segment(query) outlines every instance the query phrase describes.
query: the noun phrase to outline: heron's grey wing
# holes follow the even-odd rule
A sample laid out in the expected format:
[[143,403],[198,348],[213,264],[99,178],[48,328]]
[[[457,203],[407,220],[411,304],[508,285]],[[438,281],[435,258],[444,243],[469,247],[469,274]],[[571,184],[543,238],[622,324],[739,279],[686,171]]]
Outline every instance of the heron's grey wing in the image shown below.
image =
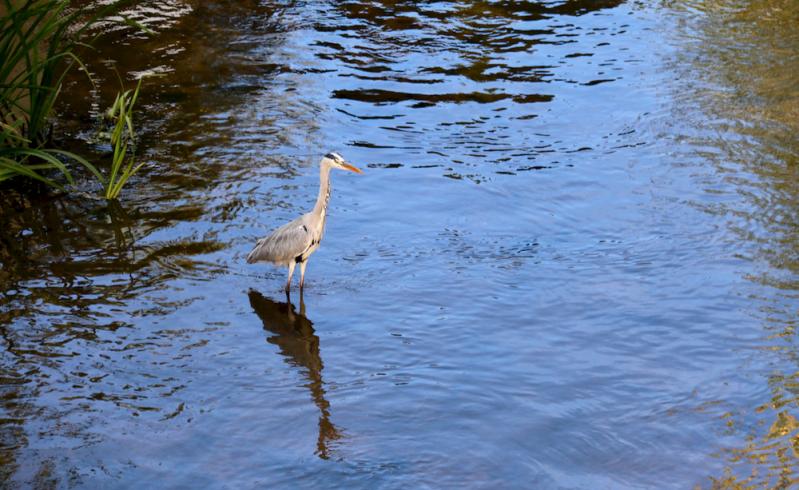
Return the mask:
[[307,227],[303,221],[303,217],[301,217],[279,228],[268,236],[259,240],[254,248],[249,254],[246,262],[251,263],[263,261],[272,262],[278,264],[285,264],[293,260],[300,255],[311,246],[312,240],[312,236]]

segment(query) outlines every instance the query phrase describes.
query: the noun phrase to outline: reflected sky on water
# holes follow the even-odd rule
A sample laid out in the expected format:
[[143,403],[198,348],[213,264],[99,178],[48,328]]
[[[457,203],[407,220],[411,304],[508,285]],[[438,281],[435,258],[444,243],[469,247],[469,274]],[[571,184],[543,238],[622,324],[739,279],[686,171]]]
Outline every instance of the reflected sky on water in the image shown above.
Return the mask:
[[[79,75],[68,82],[57,126],[68,146],[102,160],[108,149],[93,143],[97,115],[117,91],[115,71],[148,75],[139,111],[141,171],[114,205],[76,195],[42,198],[3,193],[0,217],[0,362],[2,479],[8,487],[198,486],[220,488],[339,486],[349,488],[669,488],[791,485],[796,465],[796,262],[797,64],[797,9],[790,0],[633,2],[607,0],[550,2],[141,2],[125,14],[158,33],[152,37],[111,26],[97,53],[86,58],[100,88],[91,92]],[[367,172],[362,176],[336,174],[325,242],[309,263],[305,295],[289,303],[281,292],[285,270],[243,263],[255,239],[312,207],[318,183],[317,159],[334,149]]]

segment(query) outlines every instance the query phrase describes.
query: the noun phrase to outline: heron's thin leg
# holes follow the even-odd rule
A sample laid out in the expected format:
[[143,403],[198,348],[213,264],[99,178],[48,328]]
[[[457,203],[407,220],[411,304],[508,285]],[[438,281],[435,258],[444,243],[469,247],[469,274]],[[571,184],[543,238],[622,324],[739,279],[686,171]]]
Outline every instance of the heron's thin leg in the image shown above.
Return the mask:
[[300,289],[302,290],[304,283],[304,278],[305,272],[307,265],[307,258],[306,260],[300,263],[301,272]]
[[289,267],[288,278],[285,288],[285,291],[288,292],[290,291],[291,282],[294,271],[294,269],[296,264],[293,260],[289,263]]

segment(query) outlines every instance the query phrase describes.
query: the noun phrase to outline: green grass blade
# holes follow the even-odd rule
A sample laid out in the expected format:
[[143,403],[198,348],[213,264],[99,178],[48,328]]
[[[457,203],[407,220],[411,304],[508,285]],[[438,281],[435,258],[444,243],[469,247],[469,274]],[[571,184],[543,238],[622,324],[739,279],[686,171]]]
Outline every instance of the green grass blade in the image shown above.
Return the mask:
[[92,164],[84,158],[74,153],[62,150],[52,149],[48,149],[48,153],[59,154],[78,163],[84,167],[88,170],[99,180],[102,185],[105,185],[105,179],[100,171]]
[[63,190],[63,187],[59,184],[39,174],[27,166],[20,164],[11,159],[0,157],[0,180],[6,180],[18,176],[24,176],[42,182],[51,187]]
[[15,153],[26,158],[33,157],[43,160],[62,172],[62,173],[67,179],[70,184],[74,183],[70,172],[63,162],[48,152],[44,150],[25,148],[27,149],[21,149]]

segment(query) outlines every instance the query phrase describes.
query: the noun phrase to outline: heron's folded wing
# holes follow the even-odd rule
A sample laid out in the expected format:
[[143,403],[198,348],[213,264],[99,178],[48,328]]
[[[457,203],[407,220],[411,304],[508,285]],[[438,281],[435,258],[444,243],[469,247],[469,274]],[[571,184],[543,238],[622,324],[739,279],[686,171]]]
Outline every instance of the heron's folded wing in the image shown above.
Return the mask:
[[280,264],[287,263],[303,253],[311,245],[312,237],[308,231],[306,226],[298,219],[279,228],[270,235],[259,240],[254,248],[249,254],[247,258],[248,263],[266,261]]

